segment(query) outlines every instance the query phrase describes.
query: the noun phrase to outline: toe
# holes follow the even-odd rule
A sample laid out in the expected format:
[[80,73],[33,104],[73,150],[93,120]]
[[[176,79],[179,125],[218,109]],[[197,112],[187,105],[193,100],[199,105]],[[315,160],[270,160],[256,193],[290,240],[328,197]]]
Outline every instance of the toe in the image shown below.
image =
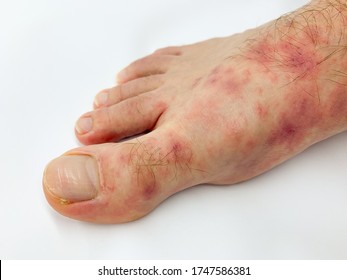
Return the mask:
[[121,143],[108,143],[83,147],[73,150],[54,160],[47,166],[44,174],[43,185],[46,197],[51,206],[63,215],[80,220],[101,223],[116,223],[125,222],[137,219],[147,214],[166,198],[176,192],[188,187],[202,182],[201,174],[206,174],[200,172],[201,167],[196,166],[191,143],[175,131],[163,132],[157,130],[149,135]]
[[117,76],[117,80],[119,84],[122,84],[129,81],[142,77],[158,74],[162,74],[166,72],[175,56],[167,55],[155,55],[153,54],[138,60],[132,63],[120,72]]
[[76,122],[76,135],[83,144],[94,144],[120,140],[120,139],[138,134],[147,130],[151,130],[155,125],[158,119],[167,107],[166,102],[162,101],[154,91],[131,98],[127,99],[117,104],[99,109],[85,114]]
[[118,103],[122,101],[146,92],[152,91],[160,87],[163,83],[163,79],[162,75],[152,75],[154,76],[149,76],[136,79],[120,85],[112,88],[103,90],[96,95],[94,102],[94,109],[98,108],[110,106]]

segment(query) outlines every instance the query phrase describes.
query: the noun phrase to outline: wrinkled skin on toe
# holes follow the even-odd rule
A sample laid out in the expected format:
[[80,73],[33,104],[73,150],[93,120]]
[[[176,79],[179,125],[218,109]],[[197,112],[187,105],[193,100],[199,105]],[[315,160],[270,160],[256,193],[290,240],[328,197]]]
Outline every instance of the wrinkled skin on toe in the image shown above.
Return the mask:
[[[204,183],[217,184],[231,184],[252,178],[268,170],[317,142],[345,130],[347,125],[347,63],[345,58],[347,42],[344,31],[346,13],[339,1],[314,1],[302,8],[260,27],[230,37],[213,39],[192,45],[161,49],[146,57],[133,62],[118,75],[118,85],[98,93],[94,101],[94,111],[83,114],[76,124],[76,136],[85,146],[67,152],[65,160],[56,160],[47,167],[44,178],[44,190],[49,203],[63,215],[85,221],[105,223],[116,223],[134,220],[146,215],[169,196],[191,186]],[[86,167],[87,173],[82,173],[74,162],[81,155],[79,166]],[[145,134],[125,141],[118,141],[141,133]],[[327,19],[334,16],[334,21],[327,24]]]

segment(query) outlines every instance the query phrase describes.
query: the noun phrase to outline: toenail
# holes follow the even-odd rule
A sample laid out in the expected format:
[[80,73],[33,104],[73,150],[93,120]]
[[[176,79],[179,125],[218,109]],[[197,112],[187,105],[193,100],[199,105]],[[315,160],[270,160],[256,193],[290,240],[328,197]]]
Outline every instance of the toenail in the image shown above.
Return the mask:
[[79,134],[85,134],[92,130],[93,122],[91,117],[84,117],[79,119],[76,124],[76,129]]
[[108,98],[109,95],[108,92],[101,92],[97,94],[95,98],[94,103],[97,106],[95,107],[100,107],[106,105]]
[[119,82],[123,82],[121,81],[125,80],[127,75],[126,74],[126,70],[124,70],[120,71],[117,75],[117,81]]
[[99,183],[98,166],[94,158],[84,155],[72,155],[70,156],[62,156],[51,161],[46,168],[44,176],[44,186],[54,195],[58,197],[65,202],[76,202],[88,200],[95,198],[97,196],[97,192],[99,188]]

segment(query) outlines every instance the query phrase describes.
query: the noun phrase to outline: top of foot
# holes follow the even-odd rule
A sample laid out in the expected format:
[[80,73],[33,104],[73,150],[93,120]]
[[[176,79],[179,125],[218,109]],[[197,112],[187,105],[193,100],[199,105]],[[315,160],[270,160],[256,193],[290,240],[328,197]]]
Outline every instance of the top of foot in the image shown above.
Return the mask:
[[[44,176],[44,189],[48,200],[54,208],[66,216],[91,222],[118,223],[137,219],[145,215],[173,193],[201,183],[230,184],[249,179],[266,171],[298,153],[314,143],[346,129],[347,121],[347,97],[346,92],[347,78],[345,56],[346,49],[341,27],[345,20],[345,13],[339,12],[339,6],[329,6],[323,1],[317,1],[277,20],[252,30],[230,37],[213,39],[192,45],[161,49],[146,57],[133,62],[118,75],[118,85],[98,93],[94,102],[94,110],[81,116],[76,125],[76,134],[79,140],[87,146],[72,150],[49,164]],[[335,14],[335,21],[328,26],[323,20]],[[145,134],[123,142],[119,140],[145,132]]]

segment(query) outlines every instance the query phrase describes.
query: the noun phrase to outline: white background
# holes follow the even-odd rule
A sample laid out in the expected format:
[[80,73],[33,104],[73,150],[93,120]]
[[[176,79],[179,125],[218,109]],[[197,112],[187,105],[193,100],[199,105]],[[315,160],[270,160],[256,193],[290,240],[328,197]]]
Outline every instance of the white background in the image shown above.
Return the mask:
[[[329,279],[338,280],[345,280],[347,276],[346,266],[347,262],[346,260],[264,260],[190,260],[100,260],[34,260],[7,260],[2,262],[1,266],[1,276],[3,280],[42,279],[59,280],[67,278],[72,279],[94,280],[99,279],[138,279],[144,280],[163,279],[167,280],[172,279],[180,280],[203,279],[214,280],[219,279],[275,280],[308,280],[306,279],[323,280]],[[143,271],[156,268],[159,275],[153,276],[148,275],[144,276],[139,275],[139,266]],[[233,270],[237,273],[236,267],[247,267],[246,275],[232,275]],[[176,273],[171,276],[167,276],[168,269],[181,269],[181,273]],[[129,268],[137,270],[138,275],[130,274]],[[113,275],[108,275],[104,267],[113,273],[113,269],[116,269]],[[105,271],[104,275],[99,275],[99,268],[103,273]],[[222,267],[226,267],[226,270],[223,275]],[[200,268],[203,267],[202,274]],[[229,270],[232,265],[232,271]],[[209,270],[205,270],[206,266]],[[124,271],[128,268],[128,272]],[[212,267],[215,267],[214,272]]]
[[249,0],[245,1],[219,0],[186,1],[136,0],[58,0],[0,0],[0,244],[0,259],[249,259],[347,259],[347,134],[344,133],[317,144],[293,159],[267,173],[247,182],[229,187],[201,186],[189,189],[170,198],[149,215],[139,221],[118,225],[94,225],[68,219],[54,212],[46,202],[42,192],[42,174],[47,161],[78,145],[73,132],[74,124],[79,115],[91,109],[93,97],[100,89],[113,85],[116,72],[135,59],[167,45],[180,45],[218,36],[225,36],[263,23],[304,4],[305,0]]

